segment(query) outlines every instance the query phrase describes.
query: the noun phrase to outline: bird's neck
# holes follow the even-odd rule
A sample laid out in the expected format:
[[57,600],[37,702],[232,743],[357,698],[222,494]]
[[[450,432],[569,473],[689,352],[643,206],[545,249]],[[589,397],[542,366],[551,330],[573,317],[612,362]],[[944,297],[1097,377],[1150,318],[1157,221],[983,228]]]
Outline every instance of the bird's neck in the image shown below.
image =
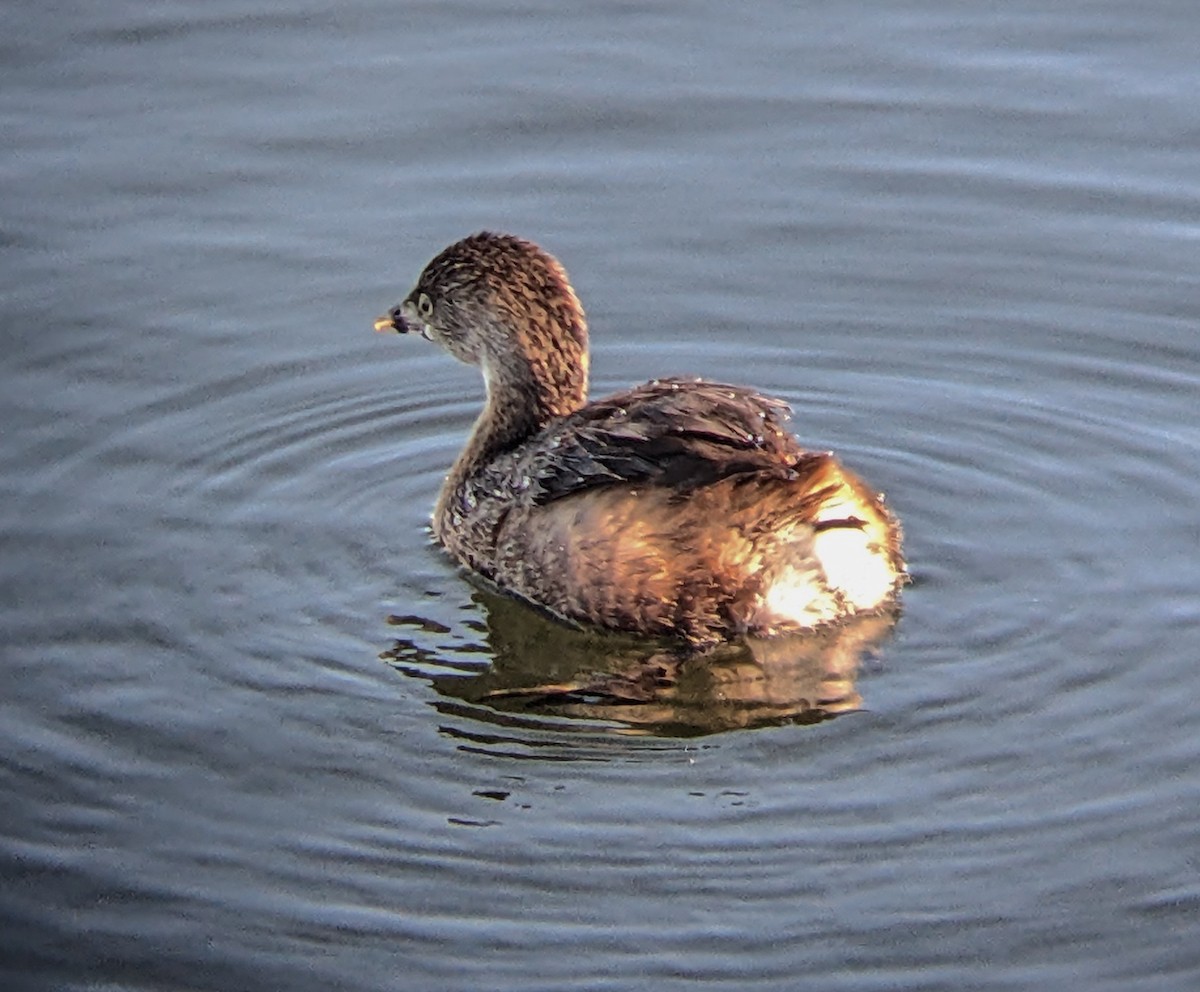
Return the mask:
[[435,520],[443,520],[451,503],[469,489],[472,481],[495,459],[519,446],[554,421],[563,418],[583,407],[587,400],[587,357],[585,353],[570,361],[546,362],[515,355],[506,358],[502,367],[494,367],[487,358],[482,363],[487,392],[486,402],[473,427],[468,441],[452,467],[443,485],[435,512]]

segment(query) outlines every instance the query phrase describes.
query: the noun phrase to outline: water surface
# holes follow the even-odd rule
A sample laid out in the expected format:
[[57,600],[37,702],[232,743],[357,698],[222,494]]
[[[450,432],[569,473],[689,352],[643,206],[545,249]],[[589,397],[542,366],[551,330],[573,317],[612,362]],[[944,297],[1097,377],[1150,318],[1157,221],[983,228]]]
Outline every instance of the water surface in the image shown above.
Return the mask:
[[[1193,989],[1200,978],[1200,717],[1197,713],[1200,246],[1200,26],[1189,3],[826,5],[617,4],[260,4],[28,4],[0,16],[2,378],[0,782],[0,970],[9,989],[770,988]],[[597,394],[665,374],[694,374],[752,383],[791,402],[804,442],[832,449],[884,491],[904,521],[914,580],[894,631],[867,632],[848,669],[826,647],[798,656],[754,705],[713,705],[766,682],[740,658],[684,674],[672,705],[597,708],[586,692],[550,709],[498,689],[573,678],[597,650],[468,585],[427,539],[428,509],[482,399],[477,376],[419,341],[373,336],[369,325],[445,243],[487,226],[538,239],[565,262],[591,318]]]

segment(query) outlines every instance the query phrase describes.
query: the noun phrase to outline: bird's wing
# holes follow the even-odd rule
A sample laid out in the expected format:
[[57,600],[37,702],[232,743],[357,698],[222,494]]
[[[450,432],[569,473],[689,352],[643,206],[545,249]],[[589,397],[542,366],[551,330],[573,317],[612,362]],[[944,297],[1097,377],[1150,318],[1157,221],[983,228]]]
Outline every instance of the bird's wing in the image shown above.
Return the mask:
[[789,477],[808,456],[784,425],[790,411],[786,404],[741,387],[697,380],[663,379],[592,403],[550,428],[542,435],[529,477],[534,501],[542,505],[591,488],[637,482],[664,487],[684,493],[735,475],[766,472],[782,478]]

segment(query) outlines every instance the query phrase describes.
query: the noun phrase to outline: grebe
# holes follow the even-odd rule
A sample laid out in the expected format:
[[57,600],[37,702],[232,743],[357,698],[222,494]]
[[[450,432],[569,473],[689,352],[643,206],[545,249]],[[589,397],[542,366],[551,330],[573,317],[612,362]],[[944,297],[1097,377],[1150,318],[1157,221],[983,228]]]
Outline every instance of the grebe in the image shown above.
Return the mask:
[[481,367],[488,397],[469,439],[442,486],[432,517],[432,532],[453,558],[497,585],[565,619],[606,628],[684,639],[696,648],[745,635],[766,636],[799,631],[890,606],[906,578],[899,525],[876,494],[826,452],[807,452],[784,426],[790,410],[783,402],[735,385],[679,378],[661,379],[588,404],[588,335],[584,312],[560,262],[529,240],[483,231],[447,247],[427,265],[410,294],[374,324],[376,331],[419,332],[460,360]]

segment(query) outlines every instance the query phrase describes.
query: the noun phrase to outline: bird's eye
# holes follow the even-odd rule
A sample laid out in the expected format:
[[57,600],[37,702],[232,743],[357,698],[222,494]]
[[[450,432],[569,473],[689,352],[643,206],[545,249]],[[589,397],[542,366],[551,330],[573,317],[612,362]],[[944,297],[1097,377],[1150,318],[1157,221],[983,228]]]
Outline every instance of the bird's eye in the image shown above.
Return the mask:
[[417,308],[419,315],[423,318],[427,319],[432,316],[434,307],[431,299],[426,293],[422,293],[418,296],[417,303]]

